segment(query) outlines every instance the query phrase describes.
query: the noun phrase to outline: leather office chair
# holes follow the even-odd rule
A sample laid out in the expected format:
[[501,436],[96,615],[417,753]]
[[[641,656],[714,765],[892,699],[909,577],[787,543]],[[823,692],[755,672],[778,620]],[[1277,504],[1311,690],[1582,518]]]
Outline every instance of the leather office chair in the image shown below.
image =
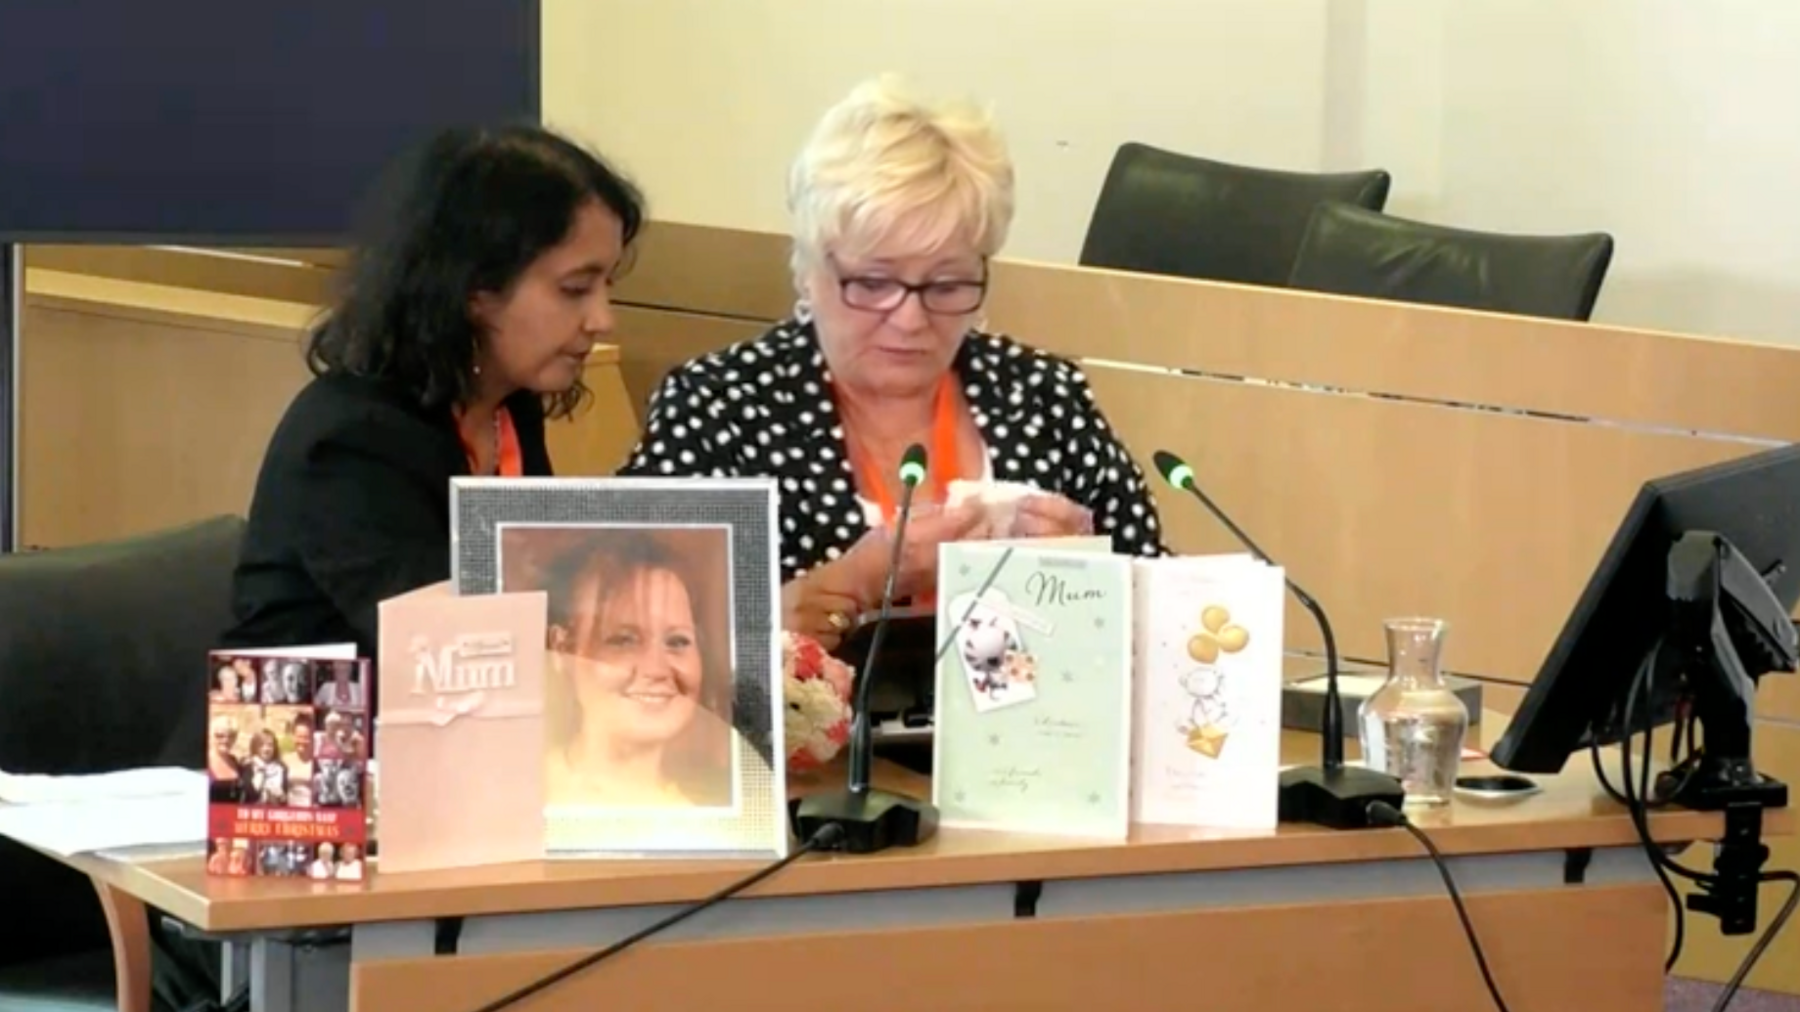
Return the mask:
[[1081,265],[1220,281],[1277,286],[1285,285],[1313,210],[1323,200],[1341,200],[1377,210],[1384,208],[1392,178],[1384,169],[1332,174],[1309,174],[1241,166],[1184,155],[1133,142],[1118,148],[1095,207],[1079,260]]
[[1546,236],[1509,235],[1465,230],[1421,223],[1341,203],[1328,203],[1315,210],[1288,280],[1291,287],[1338,294],[1576,321],[1589,320],[1613,253],[1614,240],[1605,233]]
[[[97,773],[153,765],[203,768],[205,752],[206,655],[229,623],[231,582],[245,523],[238,517],[222,517],[134,538],[63,549],[0,555],[0,771],[61,775]],[[87,878],[9,840],[0,840],[0,1007],[41,1012],[119,1008],[122,1003],[109,934],[95,889]],[[146,965],[134,986],[148,986]]]

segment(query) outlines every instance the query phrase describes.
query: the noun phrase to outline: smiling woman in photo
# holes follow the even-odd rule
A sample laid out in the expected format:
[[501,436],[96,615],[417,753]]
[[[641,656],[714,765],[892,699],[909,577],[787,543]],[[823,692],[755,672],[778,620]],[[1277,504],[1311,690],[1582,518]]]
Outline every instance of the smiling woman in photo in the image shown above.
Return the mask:
[[[720,531],[653,532],[633,529],[591,532],[548,564],[541,580],[549,595],[546,797],[548,805],[641,808],[730,805],[732,800],[729,646],[723,616],[725,538]],[[671,550],[667,541],[700,534],[717,549],[690,553]]]

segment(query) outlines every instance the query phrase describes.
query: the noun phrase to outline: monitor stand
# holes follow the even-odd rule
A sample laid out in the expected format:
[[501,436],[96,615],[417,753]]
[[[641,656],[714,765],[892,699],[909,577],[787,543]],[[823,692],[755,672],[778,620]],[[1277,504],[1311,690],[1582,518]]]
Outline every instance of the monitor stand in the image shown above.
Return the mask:
[[1685,533],[1669,550],[1666,593],[1671,607],[1669,631],[1661,647],[1685,681],[1696,718],[1704,732],[1704,750],[1657,778],[1659,799],[1696,810],[1721,810],[1747,802],[1778,809],[1787,805],[1787,785],[1757,772],[1750,756],[1755,694],[1759,677],[1769,671],[1793,671],[1800,660],[1800,636],[1778,598],[1745,557],[1720,535],[1705,531]]
[[1656,798],[1689,809],[1724,812],[1726,827],[1716,849],[1713,879],[1687,898],[1688,908],[1720,918],[1722,934],[1748,934],[1755,930],[1758,887],[1769,849],[1761,842],[1762,811],[1788,806],[1788,785],[1756,771],[1750,755],[1756,681],[1767,671],[1793,671],[1800,660],[1800,636],[1767,582],[1724,537],[1711,532],[1688,532],[1673,545],[1668,558],[1667,595],[1671,608],[1669,631],[1660,649],[1670,654],[1669,665],[1683,675],[1703,737],[1703,750],[1656,778]]

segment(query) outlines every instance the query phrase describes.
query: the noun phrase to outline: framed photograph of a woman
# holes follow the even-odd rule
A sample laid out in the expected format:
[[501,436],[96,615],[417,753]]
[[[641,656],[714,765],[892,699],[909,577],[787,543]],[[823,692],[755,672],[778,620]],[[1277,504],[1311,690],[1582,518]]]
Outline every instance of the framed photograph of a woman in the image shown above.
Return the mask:
[[586,527],[507,525],[500,533],[503,590],[545,590],[549,599],[546,701],[546,804],[552,808],[657,809],[737,809],[732,730],[729,527],[603,526]]
[[454,582],[459,593],[544,591],[548,600],[543,741],[547,854],[551,856],[785,854],[788,847],[781,740],[778,587],[774,483],[758,479],[470,479],[453,482]]

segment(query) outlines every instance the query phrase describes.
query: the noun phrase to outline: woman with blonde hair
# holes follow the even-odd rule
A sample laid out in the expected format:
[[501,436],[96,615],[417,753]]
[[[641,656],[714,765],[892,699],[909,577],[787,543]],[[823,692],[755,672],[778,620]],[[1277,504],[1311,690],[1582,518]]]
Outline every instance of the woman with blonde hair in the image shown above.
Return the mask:
[[[779,480],[784,627],[833,649],[858,615],[878,603],[888,559],[886,539],[899,497],[897,466],[912,443],[927,447],[930,472],[915,501],[944,504],[951,481],[1000,481],[1033,485],[1038,492],[1020,501],[1011,535],[1029,537],[1103,533],[1125,554],[1164,555],[1156,510],[1139,467],[1112,433],[1077,365],[984,329],[980,312],[988,294],[990,261],[1003,248],[1014,212],[1014,170],[1004,142],[985,113],[967,104],[926,102],[884,78],[861,86],[823,117],[791,170],[788,192],[794,227],[792,264],[799,298],[794,314],[763,336],[690,361],[670,372],[652,398],[639,444],[621,474],[652,476],[769,476]],[[986,535],[982,511],[969,505],[915,516],[909,524],[898,591],[903,596],[933,592],[938,544]]]

